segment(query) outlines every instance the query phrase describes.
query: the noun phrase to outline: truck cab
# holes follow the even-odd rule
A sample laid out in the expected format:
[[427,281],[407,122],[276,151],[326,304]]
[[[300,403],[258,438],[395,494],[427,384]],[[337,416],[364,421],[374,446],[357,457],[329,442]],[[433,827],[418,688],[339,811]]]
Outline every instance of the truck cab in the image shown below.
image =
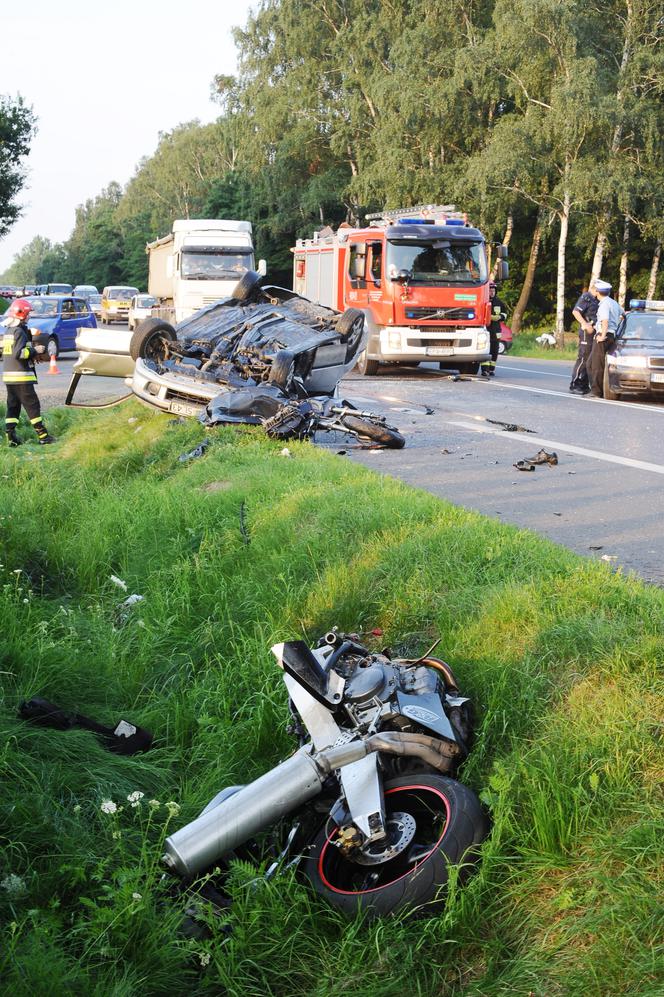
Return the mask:
[[[411,364],[431,360],[443,367],[476,373],[480,363],[489,358],[489,269],[487,247],[483,234],[450,206],[439,207],[430,205],[393,213],[394,217],[374,216],[374,223],[363,229],[340,228],[334,235],[299,241],[294,249],[294,289],[299,293],[337,308],[357,307],[364,312],[368,335],[367,347],[357,366],[363,374],[375,374],[381,362]],[[499,251],[499,275],[507,275],[506,251]]]

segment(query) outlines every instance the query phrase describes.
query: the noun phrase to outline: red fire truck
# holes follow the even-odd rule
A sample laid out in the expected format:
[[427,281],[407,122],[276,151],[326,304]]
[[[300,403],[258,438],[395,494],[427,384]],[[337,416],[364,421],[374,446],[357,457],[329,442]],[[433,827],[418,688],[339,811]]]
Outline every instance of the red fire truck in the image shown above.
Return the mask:
[[[308,299],[341,310],[353,307],[364,311],[367,336],[366,347],[359,359],[358,370],[365,375],[376,375],[380,362],[412,364],[424,361],[437,361],[442,369],[455,369],[465,373],[477,373],[481,362],[489,358],[489,266],[487,242],[481,232],[468,224],[466,215],[455,210],[455,205],[423,205],[367,216],[368,226],[359,230],[342,224],[337,231],[323,230],[309,239],[299,239],[294,249],[294,290]],[[507,246],[497,246],[497,281],[508,276]]]

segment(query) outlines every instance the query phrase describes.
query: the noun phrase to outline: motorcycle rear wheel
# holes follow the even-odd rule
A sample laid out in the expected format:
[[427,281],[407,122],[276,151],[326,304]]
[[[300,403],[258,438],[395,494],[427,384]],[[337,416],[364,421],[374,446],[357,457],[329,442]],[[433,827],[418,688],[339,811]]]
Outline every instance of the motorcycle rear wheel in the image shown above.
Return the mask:
[[400,449],[405,446],[405,438],[395,430],[390,427],[369,421],[360,417],[345,415],[341,421],[348,430],[359,438],[387,448]]
[[408,846],[393,858],[380,865],[361,865],[344,856],[334,844],[338,829],[323,828],[315,838],[309,855],[303,864],[303,869],[317,892],[331,904],[352,917],[360,910],[372,917],[386,916],[405,909],[419,916],[435,913],[443,904],[450,865],[464,864],[459,874],[462,881],[466,879],[477,856],[477,848],[488,833],[488,820],[476,795],[462,784],[441,775],[419,773],[390,780],[384,786],[387,822],[392,814],[410,814],[415,820],[415,834]]

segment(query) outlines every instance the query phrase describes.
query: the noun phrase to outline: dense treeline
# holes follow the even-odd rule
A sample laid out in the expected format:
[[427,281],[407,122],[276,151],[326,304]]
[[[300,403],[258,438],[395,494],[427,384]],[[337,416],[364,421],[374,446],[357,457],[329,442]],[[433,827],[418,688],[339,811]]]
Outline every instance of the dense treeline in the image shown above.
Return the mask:
[[155,155],[143,160],[124,190],[114,183],[77,210],[74,230],[66,244],[53,246],[36,239],[18,256],[4,279],[147,283],[145,242],[165,234],[176,217],[242,217],[253,221],[260,255],[267,257],[273,279],[288,280],[292,240],[325,223],[359,222],[366,211],[427,201],[453,201],[467,210],[490,238],[509,242],[513,270],[504,295],[514,311],[514,325],[555,315],[557,332],[562,333],[566,311],[581,285],[598,273],[611,280],[620,296],[656,293],[664,219],[664,55],[662,49],[664,0],[462,0],[441,5],[433,0],[264,0],[236,37],[239,59],[238,77],[217,76],[212,87],[223,113],[215,124],[187,123],[162,136]]
[[0,238],[4,235],[19,216],[21,211],[16,199],[24,185],[26,175],[24,161],[29,152],[31,141],[35,131],[36,122],[31,108],[27,106],[20,95],[14,98],[7,95],[0,95]]

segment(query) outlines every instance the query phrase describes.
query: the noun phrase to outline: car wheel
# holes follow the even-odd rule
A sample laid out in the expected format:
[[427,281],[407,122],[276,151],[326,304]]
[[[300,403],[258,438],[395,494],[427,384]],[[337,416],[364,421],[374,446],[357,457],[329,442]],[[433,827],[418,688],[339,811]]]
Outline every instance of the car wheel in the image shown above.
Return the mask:
[[620,394],[611,389],[609,378],[608,365],[605,364],[603,380],[603,395],[606,400],[620,400]]
[[157,318],[149,318],[140,323],[140,327],[133,333],[130,343],[129,351],[133,360],[141,359],[164,360],[168,354],[168,344],[177,341],[177,335],[173,326],[169,323]]
[[365,349],[358,357],[356,369],[362,376],[373,376],[378,373],[379,361],[367,358],[367,352]]
[[262,278],[260,274],[254,271],[247,271],[238,282],[233,292],[232,297],[236,300],[242,302],[250,300],[254,293],[258,288]]
[[501,355],[507,352],[507,350],[504,342],[501,340],[498,345],[498,353]]

